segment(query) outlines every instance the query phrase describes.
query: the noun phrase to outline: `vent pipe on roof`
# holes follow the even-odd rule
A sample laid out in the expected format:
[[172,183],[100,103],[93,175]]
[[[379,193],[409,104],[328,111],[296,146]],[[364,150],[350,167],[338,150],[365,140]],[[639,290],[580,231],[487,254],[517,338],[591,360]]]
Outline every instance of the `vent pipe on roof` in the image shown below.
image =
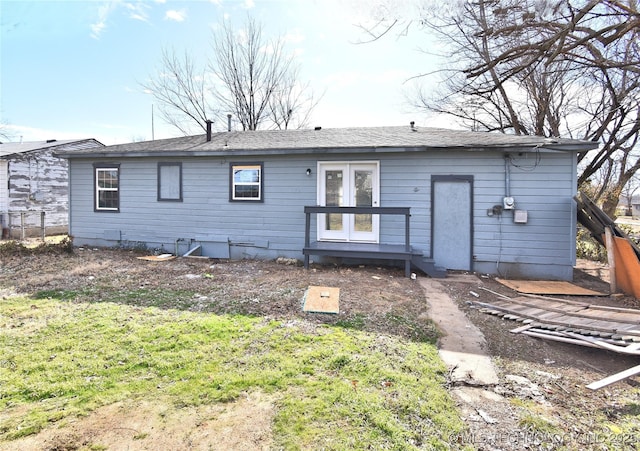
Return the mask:
[[212,121],[210,120],[206,120],[206,141],[209,142],[211,141],[212,133]]
[[227,114],[228,124],[228,132],[232,131],[231,130],[231,122],[232,114],[228,113],[230,114]]

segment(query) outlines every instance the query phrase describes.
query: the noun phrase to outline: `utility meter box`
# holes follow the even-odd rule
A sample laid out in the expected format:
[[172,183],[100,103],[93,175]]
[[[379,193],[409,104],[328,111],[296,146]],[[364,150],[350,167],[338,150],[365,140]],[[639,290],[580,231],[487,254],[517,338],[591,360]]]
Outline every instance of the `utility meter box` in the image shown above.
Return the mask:
[[514,213],[514,223],[519,224],[526,224],[528,221],[528,214],[527,210],[515,210]]
[[511,210],[515,209],[515,199],[512,197],[504,197],[503,200],[503,206],[505,210]]

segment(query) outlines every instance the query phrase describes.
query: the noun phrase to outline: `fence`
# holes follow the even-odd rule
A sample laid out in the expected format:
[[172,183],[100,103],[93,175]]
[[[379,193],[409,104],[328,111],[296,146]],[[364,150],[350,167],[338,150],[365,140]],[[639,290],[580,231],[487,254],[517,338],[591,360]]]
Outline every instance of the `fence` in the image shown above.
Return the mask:
[[47,226],[46,221],[46,211],[41,211],[26,210],[24,211],[8,211],[0,212],[0,227],[2,232],[1,239],[17,239],[24,240],[28,238],[39,237],[44,241],[47,234],[58,234],[67,232],[67,226],[54,225]]

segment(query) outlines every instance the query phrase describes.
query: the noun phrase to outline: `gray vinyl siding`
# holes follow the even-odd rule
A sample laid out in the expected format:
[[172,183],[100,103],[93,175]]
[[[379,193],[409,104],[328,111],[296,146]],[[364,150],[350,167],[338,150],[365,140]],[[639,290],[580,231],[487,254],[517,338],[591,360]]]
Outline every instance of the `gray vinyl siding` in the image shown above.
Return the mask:
[[[123,245],[147,243],[151,246],[162,246],[169,252],[177,239],[200,241],[228,241],[237,247],[238,257],[272,257],[292,255],[292,250],[299,254],[304,238],[304,220],[303,205],[314,205],[316,200],[315,176],[307,177],[305,170],[311,166],[315,174],[315,162],[301,159],[282,158],[264,161],[264,202],[229,202],[229,164],[246,160],[240,159],[225,160],[212,158],[161,160],[182,162],[183,202],[165,202],[157,200],[157,160],[138,159],[104,160],[99,162],[120,163],[120,212],[94,212],[93,161],[72,161],[72,206],[73,214],[72,233],[77,243],[105,243],[105,231],[119,231]],[[257,161],[254,157],[246,161]]]
[[[486,210],[501,204],[505,193],[505,172],[504,159],[502,153],[459,153],[450,152],[428,155],[405,155],[400,159],[383,160],[381,164],[381,206],[411,206],[411,242],[413,247],[422,251],[425,256],[431,256],[431,210],[430,206],[431,186],[430,180],[432,175],[473,175],[473,250],[474,268],[493,273],[502,270],[516,274],[532,271],[522,266],[548,265],[564,267],[565,274],[575,264],[575,207],[573,199],[576,189],[575,166],[575,155],[566,153],[542,153],[537,164],[530,162],[521,168],[510,166],[510,195],[516,199],[516,208],[528,211],[528,224],[513,224],[513,211],[505,211],[501,217],[489,217]],[[382,227],[381,240],[390,239],[390,232]]]
[[[229,241],[233,258],[275,258],[279,256],[301,258],[304,241],[304,206],[317,204],[317,161],[380,161],[380,207],[411,207],[411,244],[427,257],[431,255],[431,176],[436,175],[473,175],[473,249],[474,269],[484,272],[525,272],[533,266],[546,265],[552,268],[561,268],[564,278],[575,262],[575,208],[572,198],[576,191],[575,154],[555,152],[540,153],[537,164],[534,154],[518,157],[522,167],[510,167],[510,195],[516,199],[516,208],[528,211],[528,224],[513,224],[513,212],[507,210],[501,217],[487,216],[487,209],[500,205],[505,194],[505,166],[502,152],[441,151],[433,153],[413,152],[332,155],[325,159],[314,155],[229,158],[196,157],[168,159],[146,158],[125,158],[110,160],[71,159],[71,186],[72,234],[77,244],[110,245],[134,245],[139,242],[172,252],[176,239],[193,240]],[[229,164],[233,163],[264,163],[264,202],[229,202]],[[94,212],[93,163],[120,163],[120,212]],[[157,168],[158,162],[182,162],[183,202],[163,202],[157,200]],[[380,223],[380,243],[398,244],[404,242],[404,218],[384,216]],[[312,240],[316,234],[315,217],[311,227]],[[119,243],[113,241],[114,233],[121,238]],[[306,176],[307,167],[312,170],[311,176]]]

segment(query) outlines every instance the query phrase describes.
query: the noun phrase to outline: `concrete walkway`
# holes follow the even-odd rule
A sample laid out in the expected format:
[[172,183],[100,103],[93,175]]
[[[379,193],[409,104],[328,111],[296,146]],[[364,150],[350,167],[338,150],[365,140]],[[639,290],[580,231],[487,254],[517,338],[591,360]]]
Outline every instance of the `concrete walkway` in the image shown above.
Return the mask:
[[[443,286],[438,280],[426,277],[421,277],[419,282],[426,292],[427,301],[429,305],[429,316],[436,324],[442,334],[438,344],[440,356],[449,368],[452,382],[463,382],[467,384],[480,386],[497,384],[499,380],[494,366],[486,351],[487,347],[485,339],[481,332],[466,316],[458,307],[445,291]],[[464,277],[473,278],[477,285],[478,279],[474,276],[461,276]]]
[[[430,310],[428,315],[437,325],[443,335],[438,343],[440,357],[450,369],[450,381],[455,385],[449,389],[460,410],[460,416],[467,426],[468,436],[459,443],[471,445],[473,449],[496,450],[519,449],[517,442],[515,448],[510,441],[512,437],[504,433],[516,433],[519,429],[518,416],[509,400],[505,398],[495,391],[500,382],[495,366],[487,353],[486,341],[482,333],[448,295],[442,283],[436,279],[424,277],[418,279],[425,291]],[[446,280],[467,283],[470,291],[483,283],[473,274],[450,274]]]

